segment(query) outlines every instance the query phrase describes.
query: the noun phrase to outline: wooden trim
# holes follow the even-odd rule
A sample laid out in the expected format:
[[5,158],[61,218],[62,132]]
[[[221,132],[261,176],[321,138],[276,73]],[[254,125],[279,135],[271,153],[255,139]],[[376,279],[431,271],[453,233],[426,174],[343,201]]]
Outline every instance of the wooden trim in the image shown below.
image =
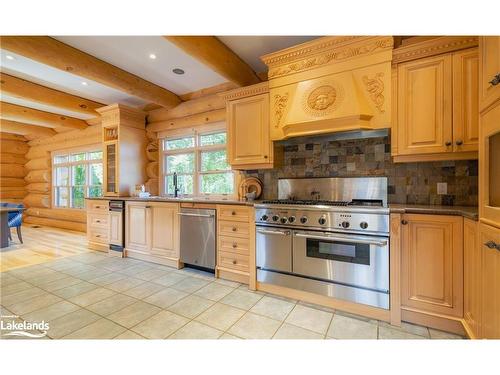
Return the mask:
[[257,290],[266,292],[293,299],[296,299],[340,310],[383,321],[390,322],[390,311],[370,306],[337,299],[325,296],[271,284],[257,282],[256,284]]
[[224,109],[214,110],[214,111],[199,113],[194,115],[188,116],[181,118],[173,119],[166,121],[162,121],[148,124],[146,129],[149,131],[153,131],[156,132],[174,129],[182,129],[196,126],[221,121],[225,121],[226,117],[226,110]]
[[57,114],[51,113],[9,103],[1,102],[1,110],[0,117],[3,119],[21,122],[33,125],[37,125],[52,128],[60,128],[60,127],[72,129],[84,129],[88,127],[88,125],[84,120]]
[[389,255],[390,262],[390,321],[392,325],[401,326],[401,248],[401,222],[402,214],[390,214],[390,257]]
[[50,37],[46,36],[1,36],[2,48],[50,66],[94,81],[148,101],[166,107],[172,107],[180,103],[179,97],[170,91],[99,59]]
[[0,119],[0,126],[3,131],[15,134],[24,135],[30,135],[40,137],[50,137],[58,133],[53,129],[41,126],[27,124],[10,120]]
[[[226,268],[217,266],[216,269],[216,277],[219,278],[237,282],[244,284],[249,284],[249,278],[248,273],[243,272]],[[254,290],[249,287],[249,289]]]
[[393,58],[392,63],[395,64],[441,54],[478,46],[479,40],[477,36],[444,36],[435,38],[423,40],[416,43],[409,43],[393,50]]
[[157,256],[150,255],[134,249],[124,248],[124,257],[128,257],[141,260],[164,265],[178,269],[183,268],[183,263],[177,258],[173,258]]
[[241,86],[246,86],[260,82],[260,80],[250,66],[245,62],[222,42],[214,36],[165,36],[166,39],[181,49],[185,52],[227,79]]
[[211,95],[216,94],[237,88],[239,86],[232,82],[226,82],[221,84],[220,84],[206,88],[196,91],[180,95],[179,96],[182,101],[188,101]]
[[219,94],[219,96],[226,100],[233,100],[261,94],[269,93],[269,82],[263,82],[261,83],[250,86],[236,89]]
[[407,307],[402,307],[401,310],[402,320],[406,322],[412,323],[448,332],[454,333],[460,335],[465,336],[466,332],[462,323],[464,319],[442,315],[428,312],[422,312],[416,309],[412,309]]
[[33,102],[56,107],[70,111],[88,115],[97,116],[96,109],[105,105],[104,104],[82,98],[57,90],[50,88],[0,72],[1,92],[17,98],[29,100]]
[[[393,163],[416,162],[444,161],[459,160],[473,160],[478,159],[478,151],[471,151],[467,152],[457,152],[429,154],[409,155],[393,155]],[[395,143],[395,140],[391,141]]]

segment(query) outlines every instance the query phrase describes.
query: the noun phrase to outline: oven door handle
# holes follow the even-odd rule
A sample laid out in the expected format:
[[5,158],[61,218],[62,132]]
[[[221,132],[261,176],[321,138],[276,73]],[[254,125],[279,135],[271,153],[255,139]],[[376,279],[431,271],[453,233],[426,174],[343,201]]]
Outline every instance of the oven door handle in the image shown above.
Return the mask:
[[259,229],[258,228],[257,233],[263,234],[276,235],[286,236],[290,235],[291,232],[289,231],[277,231],[269,230]]
[[387,241],[376,241],[357,238],[355,237],[351,238],[347,238],[331,236],[312,235],[299,233],[295,233],[295,237],[300,237],[307,238],[323,240],[331,240],[340,242],[353,243],[366,244],[378,246],[385,246],[387,245]]

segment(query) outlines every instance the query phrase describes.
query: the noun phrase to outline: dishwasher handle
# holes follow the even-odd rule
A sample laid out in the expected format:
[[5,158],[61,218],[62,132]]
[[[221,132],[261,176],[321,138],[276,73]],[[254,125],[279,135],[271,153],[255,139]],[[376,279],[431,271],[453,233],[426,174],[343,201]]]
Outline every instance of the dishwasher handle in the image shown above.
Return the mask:
[[188,213],[180,212],[176,214],[180,216],[198,217],[210,218],[214,218],[216,216],[213,214],[200,214]]

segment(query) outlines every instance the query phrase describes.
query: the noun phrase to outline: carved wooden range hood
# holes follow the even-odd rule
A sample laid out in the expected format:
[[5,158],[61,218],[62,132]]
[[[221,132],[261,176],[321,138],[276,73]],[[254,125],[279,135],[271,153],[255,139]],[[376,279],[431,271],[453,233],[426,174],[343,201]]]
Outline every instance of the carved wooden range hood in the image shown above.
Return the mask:
[[337,36],[321,38],[280,51],[266,55],[261,58],[269,69],[268,73],[270,93],[271,125],[271,140],[278,140],[299,136],[345,131],[378,129],[390,127],[391,109],[391,69],[393,38],[389,36]]

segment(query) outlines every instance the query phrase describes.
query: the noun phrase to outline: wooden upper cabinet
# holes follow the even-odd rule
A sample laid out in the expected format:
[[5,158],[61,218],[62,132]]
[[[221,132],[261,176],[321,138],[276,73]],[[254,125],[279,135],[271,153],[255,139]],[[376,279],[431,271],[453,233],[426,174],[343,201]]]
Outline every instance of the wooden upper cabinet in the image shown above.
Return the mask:
[[480,110],[482,111],[488,107],[497,100],[500,99],[500,36],[485,36],[479,38],[479,50],[481,59],[480,64]]
[[438,153],[451,151],[452,133],[452,59],[450,55],[443,55],[404,63],[398,66],[397,100],[398,112],[398,154],[406,154]]
[[477,49],[473,48],[455,53],[453,55],[453,150],[458,152],[463,151],[478,151],[479,129],[479,56]]
[[481,335],[483,338],[500,339],[500,229],[481,223],[479,225],[479,243],[481,248],[482,262],[482,305],[482,316]]
[[478,241],[478,222],[465,218],[464,221],[464,318],[466,325],[468,335],[472,338],[481,338],[481,299],[482,289],[481,282],[482,277],[481,256],[481,248]]
[[438,314],[447,316],[462,317],[463,313],[463,218],[456,216],[405,214],[403,218],[402,233],[401,302],[402,306],[425,313]]

